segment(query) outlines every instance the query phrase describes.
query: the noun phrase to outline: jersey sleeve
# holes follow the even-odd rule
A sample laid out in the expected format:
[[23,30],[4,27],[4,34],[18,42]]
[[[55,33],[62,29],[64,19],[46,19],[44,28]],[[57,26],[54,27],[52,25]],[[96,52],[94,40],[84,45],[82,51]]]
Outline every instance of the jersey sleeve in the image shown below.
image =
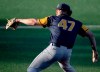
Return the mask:
[[44,27],[49,26],[50,22],[50,21],[49,17],[43,17],[45,18],[37,19],[37,24],[40,25]]
[[80,36],[85,37],[86,35],[86,33],[89,29],[84,25],[82,25],[79,31],[79,35],[82,35]]

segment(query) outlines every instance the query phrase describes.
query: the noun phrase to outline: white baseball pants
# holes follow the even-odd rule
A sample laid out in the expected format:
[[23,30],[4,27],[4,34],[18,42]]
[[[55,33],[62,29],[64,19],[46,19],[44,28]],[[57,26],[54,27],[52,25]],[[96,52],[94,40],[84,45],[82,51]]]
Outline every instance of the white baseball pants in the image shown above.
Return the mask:
[[48,67],[52,64],[57,61],[62,69],[63,69],[64,72],[75,72],[74,68],[70,65],[70,59],[72,51],[72,49],[68,49],[67,47],[63,46],[57,47],[52,45],[52,42],[48,47],[41,52],[33,61],[30,65],[27,70],[27,72],[39,72],[44,69]]

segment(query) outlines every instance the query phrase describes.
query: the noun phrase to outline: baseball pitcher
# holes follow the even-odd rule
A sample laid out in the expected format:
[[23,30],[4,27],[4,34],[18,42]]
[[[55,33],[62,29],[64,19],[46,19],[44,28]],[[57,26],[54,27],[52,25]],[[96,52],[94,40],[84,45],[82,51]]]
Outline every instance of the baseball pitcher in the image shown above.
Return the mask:
[[47,48],[42,51],[32,62],[29,67],[28,66],[27,72],[39,72],[44,69],[45,69],[55,62],[58,62],[60,66],[63,70],[65,72],[75,72],[74,68],[70,65],[70,59],[72,51],[72,49],[74,45],[77,35],[79,35],[83,37],[87,37],[89,40],[91,44],[92,52],[92,57],[93,55],[92,60],[93,62],[97,62],[98,58],[98,53],[96,47],[96,43],[95,38],[92,32],[84,25],[83,24],[83,23],[71,17],[72,11],[69,6],[70,5],[68,5],[64,3],[60,4],[58,4],[56,8],[56,16],[51,16],[45,17],[41,19],[36,19],[32,18],[28,19],[18,19],[14,18],[10,20],[8,20],[8,24],[6,25],[6,29],[10,28],[8,27],[13,27],[11,28],[16,29],[19,23],[22,23],[28,25],[32,25],[32,26],[36,25],[46,27],[50,30],[51,34],[50,41],[50,43]]

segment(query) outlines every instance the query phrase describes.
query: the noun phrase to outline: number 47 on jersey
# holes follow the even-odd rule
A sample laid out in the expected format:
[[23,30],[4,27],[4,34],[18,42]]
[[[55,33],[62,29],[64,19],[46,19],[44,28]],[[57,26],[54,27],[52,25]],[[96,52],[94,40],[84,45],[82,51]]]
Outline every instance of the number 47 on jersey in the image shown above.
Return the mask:
[[[75,22],[74,21],[70,21],[63,19],[59,22],[58,27],[62,27],[64,30],[68,29],[68,31],[72,31],[75,25]],[[68,27],[68,23],[71,24],[69,28]]]

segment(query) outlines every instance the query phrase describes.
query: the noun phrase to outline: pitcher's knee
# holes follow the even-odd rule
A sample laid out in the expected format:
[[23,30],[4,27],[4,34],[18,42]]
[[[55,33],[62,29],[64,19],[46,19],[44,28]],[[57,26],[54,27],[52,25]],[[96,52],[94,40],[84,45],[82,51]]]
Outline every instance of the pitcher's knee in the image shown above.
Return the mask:
[[39,69],[31,67],[29,67],[28,69],[27,67],[27,72],[39,72]]

